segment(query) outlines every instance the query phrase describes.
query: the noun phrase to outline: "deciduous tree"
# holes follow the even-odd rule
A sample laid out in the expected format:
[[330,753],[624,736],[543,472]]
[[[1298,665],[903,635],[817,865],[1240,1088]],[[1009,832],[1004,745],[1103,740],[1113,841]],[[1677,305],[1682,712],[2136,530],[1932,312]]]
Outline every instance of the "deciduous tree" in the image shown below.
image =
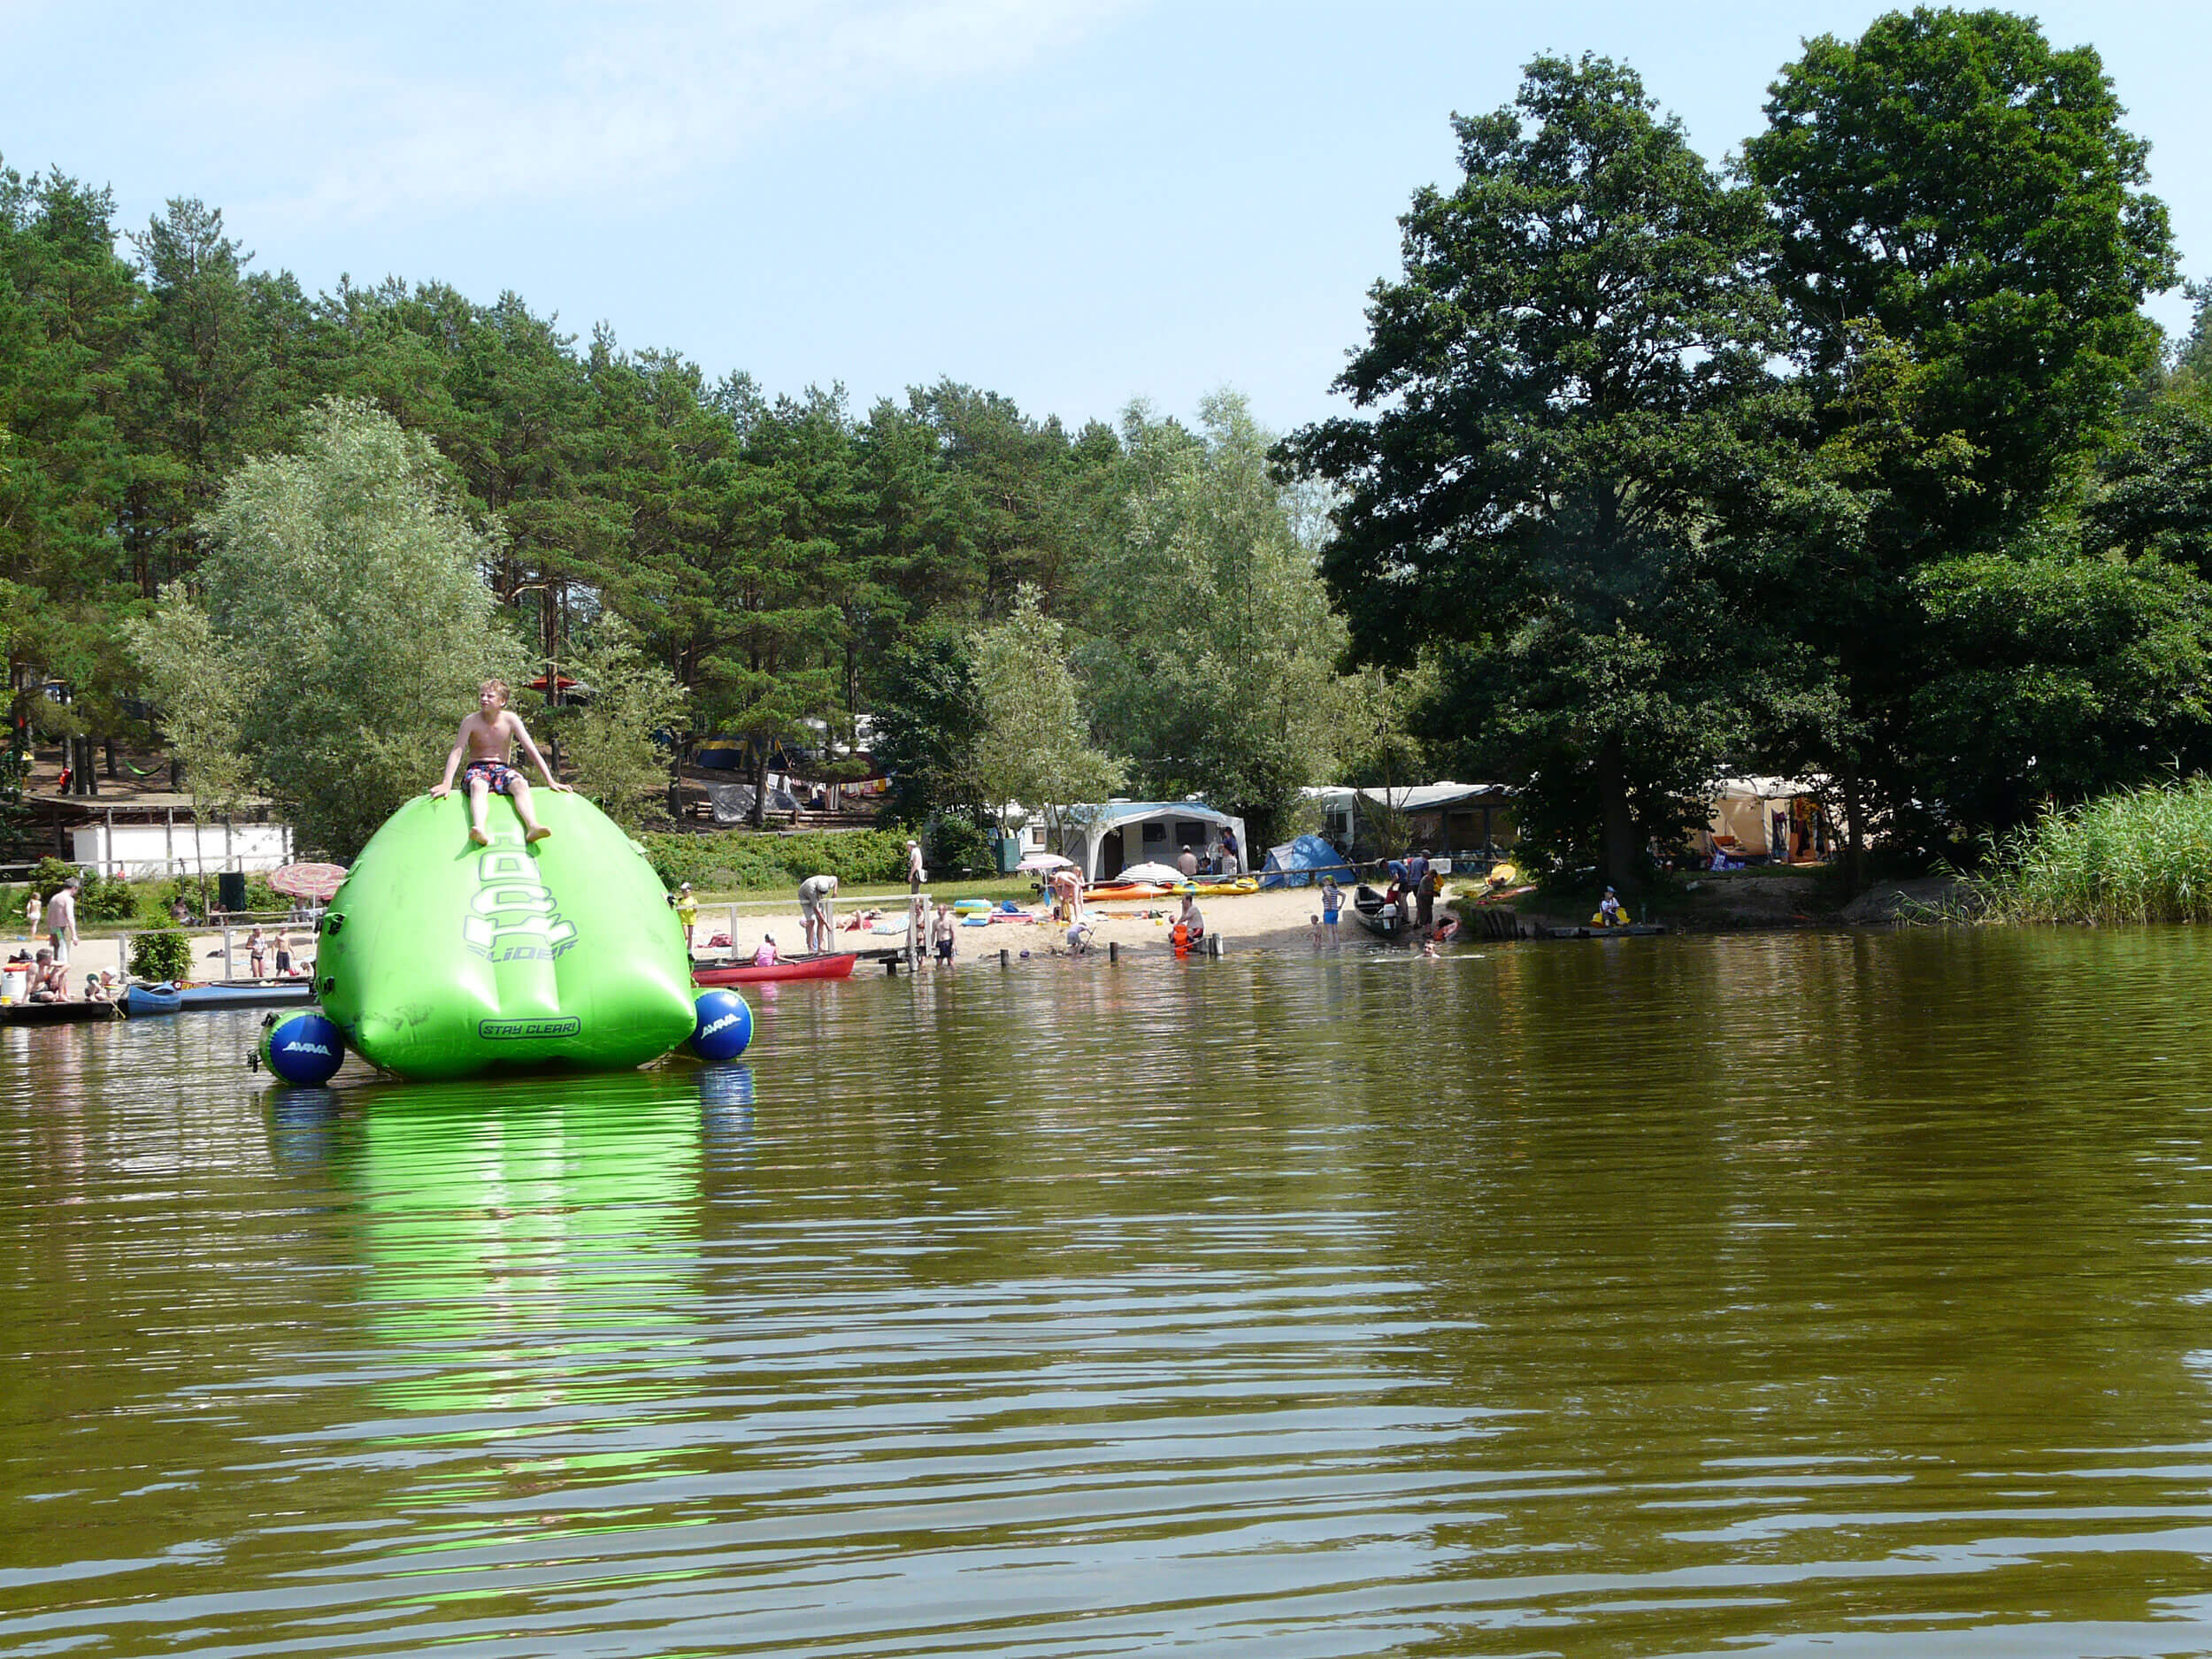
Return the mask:
[[1120,787],[1127,770],[1124,762],[1093,746],[1063,624],[1043,613],[1040,590],[1026,583],[1018,590],[1012,612],[1002,621],[980,630],[973,644],[974,680],[984,717],[972,762],[976,789],[995,813],[1014,802],[1043,818],[1056,840],[1071,805],[1102,801]]
[[1338,383],[1368,415],[1307,428],[1286,449],[1290,465],[1344,491],[1324,571],[1363,661],[1409,664],[1425,644],[1440,645],[1444,687],[1429,724],[1489,772],[1523,786],[1528,817],[1602,829],[1587,841],[1616,884],[1633,880],[1647,836],[1672,837],[1694,807],[1683,783],[1710,769],[1731,731],[1730,664],[1737,646],[1708,541],[1712,492],[1759,461],[1759,402],[1772,391],[1767,365],[1780,339],[1778,311],[1756,270],[1771,237],[1757,191],[1727,183],[1691,150],[1677,121],[1659,119],[1633,71],[1601,58],[1533,61],[1513,106],[1456,123],[1463,179],[1453,191],[1421,190],[1403,221],[1404,275],[1373,290],[1369,338]]
[[517,679],[525,654],[502,625],[480,572],[499,554],[495,538],[471,526],[426,439],[403,432],[388,415],[357,401],[333,400],[313,411],[300,453],[255,459],[236,471],[200,526],[211,543],[193,594],[174,584],[165,591],[160,613],[134,634],[151,689],[181,723],[235,741],[233,763],[205,749],[201,764],[254,778],[291,816],[303,844],[349,858],[400,803],[426,786],[481,679],[495,672]]

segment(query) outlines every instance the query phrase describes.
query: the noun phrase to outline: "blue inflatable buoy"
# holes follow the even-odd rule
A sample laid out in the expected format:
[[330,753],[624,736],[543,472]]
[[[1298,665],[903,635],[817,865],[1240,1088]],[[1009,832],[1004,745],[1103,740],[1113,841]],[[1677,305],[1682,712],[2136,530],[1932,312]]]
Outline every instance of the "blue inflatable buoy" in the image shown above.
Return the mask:
[[270,1071],[283,1082],[303,1087],[319,1087],[327,1082],[342,1066],[346,1053],[342,1033],[333,1022],[315,1011],[293,1014],[270,1026],[265,1035],[263,1057]]
[[694,1055],[713,1064],[734,1059],[745,1052],[752,1037],[753,1018],[749,1003],[734,991],[717,988],[700,992],[695,1000],[695,1025],[689,1044]]

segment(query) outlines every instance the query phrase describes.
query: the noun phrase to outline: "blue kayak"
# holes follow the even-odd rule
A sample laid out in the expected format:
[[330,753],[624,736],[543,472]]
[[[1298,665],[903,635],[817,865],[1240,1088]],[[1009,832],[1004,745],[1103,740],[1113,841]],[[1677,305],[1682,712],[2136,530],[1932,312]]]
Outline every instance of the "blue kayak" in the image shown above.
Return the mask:
[[180,986],[167,982],[131,985],[119,1000],[127,1017],[135,1018],[218,1009],[306,1005],[313,1002],[313,981],[303,979]]

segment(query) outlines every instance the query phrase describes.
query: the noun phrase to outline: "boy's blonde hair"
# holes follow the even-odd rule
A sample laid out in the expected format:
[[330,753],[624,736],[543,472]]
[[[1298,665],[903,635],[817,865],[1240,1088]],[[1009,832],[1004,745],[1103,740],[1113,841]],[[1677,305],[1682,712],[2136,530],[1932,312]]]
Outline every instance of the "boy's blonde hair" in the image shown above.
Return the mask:
[[503,679],[490,678],[480,683],[480,692],[488,689],[496,689],[503,702],[510,702],[511,698],[511,687]]

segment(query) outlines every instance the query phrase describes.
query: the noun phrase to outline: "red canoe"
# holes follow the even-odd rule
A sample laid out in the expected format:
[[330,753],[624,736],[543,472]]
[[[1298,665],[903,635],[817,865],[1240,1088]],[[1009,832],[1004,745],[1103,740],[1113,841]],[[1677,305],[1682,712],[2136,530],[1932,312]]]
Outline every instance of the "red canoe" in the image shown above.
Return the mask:
[[762,966],[748,963],[714,966],[695,965],[692,976],[696,986],[717,987],[777,980],[841,979],[851,976],[857,955],[847,953],[796,958]]

